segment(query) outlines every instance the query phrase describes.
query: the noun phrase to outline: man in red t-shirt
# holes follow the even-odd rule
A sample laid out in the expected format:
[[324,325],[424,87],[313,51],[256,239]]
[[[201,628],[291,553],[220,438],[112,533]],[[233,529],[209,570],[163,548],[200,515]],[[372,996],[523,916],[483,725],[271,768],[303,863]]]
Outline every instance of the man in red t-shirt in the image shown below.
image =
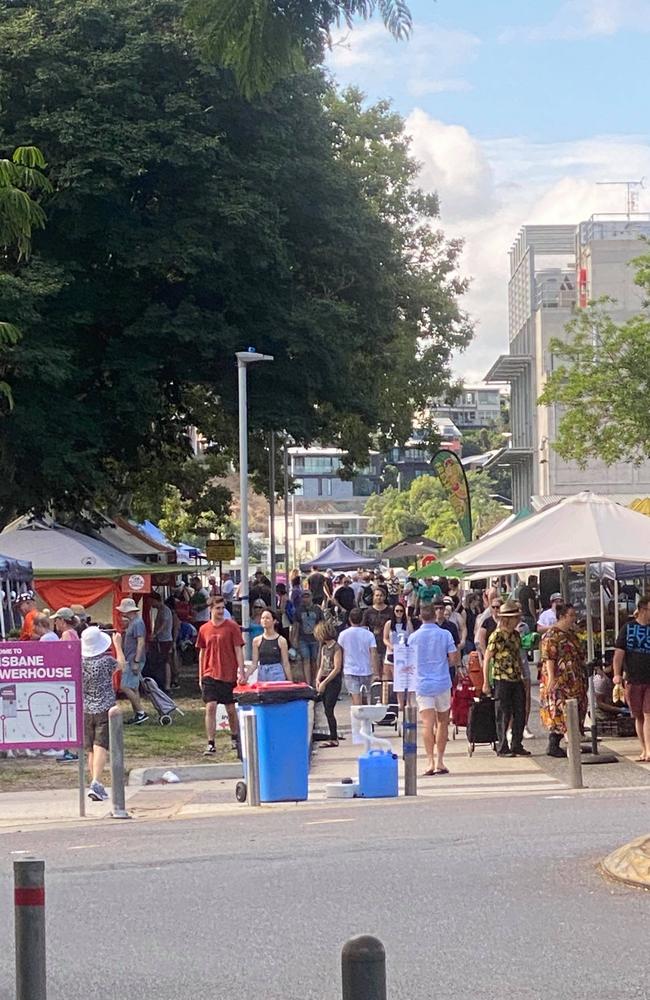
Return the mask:
[[199,653],[199,685],[206,708],[205,722],[207,739],[207,746],[203,756],[209,756],[215,754],[216,713],[218,704],[224,704],[228,715],[233,746],[238,749],[238,721],[233,691],[237,682],[244,683],[245,679],[243,648],[245,644],[240,627],[231,619],[224,619],[225,602],[222,596],[210,598],[210,620],[200,627],[196,642]]

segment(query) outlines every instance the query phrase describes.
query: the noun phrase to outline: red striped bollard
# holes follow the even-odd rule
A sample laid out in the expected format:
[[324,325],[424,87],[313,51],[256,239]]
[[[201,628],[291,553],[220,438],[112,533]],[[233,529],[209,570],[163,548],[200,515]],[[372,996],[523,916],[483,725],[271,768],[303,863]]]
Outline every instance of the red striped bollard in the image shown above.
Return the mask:
[[14,862],[15,949],[16,969],[16,1000],[46,1000],[46,958],[44,860],[29,859]]

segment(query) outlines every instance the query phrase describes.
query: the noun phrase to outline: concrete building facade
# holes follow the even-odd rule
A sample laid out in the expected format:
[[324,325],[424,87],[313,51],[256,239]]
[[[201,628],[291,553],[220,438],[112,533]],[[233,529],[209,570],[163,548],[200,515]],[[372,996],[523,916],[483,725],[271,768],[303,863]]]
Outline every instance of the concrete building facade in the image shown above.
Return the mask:
[[587,488],[609,496],[634,496],[650,494],[650,462],[637,466],[624,462],[609,466],[595,459],[583,470],[575,463],[562,460],[553,447],[561,415],[559,406],[538,406],[537,401],[555,361],[548,347],[553,339],[567,339],[566,325],[579,309],[585,308],[591,300],[604,296],[612,297],[611,317],[619,323],[643,309],[643,292],[634,282],[633,259],[644,252],[643,237],[650,237],[650,219],[595,217],[578,225],[523,226],[510,252],[509,309],[509,353],[499,357],[484,379],[489,383],[510,383],[511,445],[497,461],[512,468],[513,508],[516,512],[532,504],[539,507],[546,498],[570,495]]
[[488,386],[468,386],[463,386],[451,403],[440,400],[436,400],[431,407],[431,414],[437,418],[448,418],[460,431],[485,428],[492,426],[498,422],[500,416],[501,396],[499,389]]

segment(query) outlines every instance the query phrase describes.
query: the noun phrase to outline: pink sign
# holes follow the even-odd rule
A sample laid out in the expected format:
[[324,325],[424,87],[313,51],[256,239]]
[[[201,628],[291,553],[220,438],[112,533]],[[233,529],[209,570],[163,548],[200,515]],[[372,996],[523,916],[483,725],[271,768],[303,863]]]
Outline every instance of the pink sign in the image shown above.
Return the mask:
[[0,642],[0,749],[61,749],[79,747],[83,739],[83,698],[80,642],[46,641],[10,642]]

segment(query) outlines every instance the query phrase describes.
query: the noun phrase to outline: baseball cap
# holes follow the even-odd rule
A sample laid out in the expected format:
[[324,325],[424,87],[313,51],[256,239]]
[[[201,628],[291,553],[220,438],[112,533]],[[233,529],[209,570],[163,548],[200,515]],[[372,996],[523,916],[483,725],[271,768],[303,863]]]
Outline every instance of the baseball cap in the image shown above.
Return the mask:
[[60,618],[66,621],[70,621],[74,620],[75,616],[74,612],[71,607],[64,606],[59,609],[49,616],[51,621],[55,619]]
[[562,594],[558,592],[554,592],[556,593],[551,594],[550,599],[551,602],[562,599]]

